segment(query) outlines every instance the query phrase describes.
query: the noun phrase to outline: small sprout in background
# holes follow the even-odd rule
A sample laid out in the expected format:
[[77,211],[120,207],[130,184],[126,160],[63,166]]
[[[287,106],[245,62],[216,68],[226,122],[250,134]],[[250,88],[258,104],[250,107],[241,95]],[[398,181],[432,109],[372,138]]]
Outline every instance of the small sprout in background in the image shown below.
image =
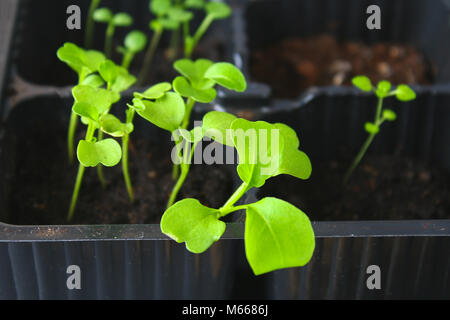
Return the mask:
[[[84,84],[98,86],[104,85],[103,84],[102,80],[95,76],[94,73],[98,72],[100,66],[106,59],[104,55],[100,52],[92,50],[85,50],[72,43],[65,43],[57,52],[57,57],[75,71],[78,75],[78,84]],[[72,111],[68,130],[67,143],[69,162],[72,163],[74,156],[74,137],[78,121],[78,116]]]
[[365,92],[374,92],[378,99],[378,103],[375,118],[373,123],[369,122],[365,124],[365,131],[370,134],[345,175],[344,183],[347,183],[351,175],[362,159],[376,136],[379,133],[381,125],[386,121],[392,122],[396,120],[397,116],[393,110],[387,109],[383,109],[383,105],[384,99],[394,96],[400,101],[405,102],[414,100],[416,96],[415,92],[408,86],[403,84],[397,86],[396,90],[392,90],[392,86],[390,82],[384,81],[379,82],[376,88],[372,85],[371,80],[365,76],[356,76],[352,81],[356,87]]
[[150,10],[156,18],[150,22],[149,26],[153,33],[152,39],[146,51],[144,63],[139,76],[139,85],[144,85],[147,81],[151,71],[152,63],[162,35],[165,30],[171,30],[173,31],[178,30],[183,19],[192,19],[192,14],[184,11],[180,12],[177,7],[173,6],[171,0],[150,0]]
[[147,44],[147,36],[143,32],[136,30],[129,32],[124,41],[124,47],[118,47],[118,51],[123,54],[122,67],[128,69],[134,58],[136,54],[144,50]]
[[206,16],[205,18],[193,36],[189,35],[189,30],[185,28],[184,32],[185,50],[184,48],[185,58],[191,58],[193,52],[198,43],[214,21],[227,18],[231,15],[231,8],[227,4],[220,2],[216,2],[210,1],[205,6]]
[[110,9],[106,8],[95,9],[93,16],[93,19],[98,22],[107,24],[105,40],[105,47],[104,51],[107,57],[111,58],[112,51],[112,47],[113,39],[116,27],[130,27],[133,23],[133,18],[129,14],[125,13],[120,13],[114,14]]
[[299,142],[296,132],[285,124],[272,124],[262,121],[254,122],[241,119],[227,113],[214,111],[205,115],[200,132],[219,143],[235,146],[239,155],[238,173],[243,183],[220,209],[208,208],[195,199],[184,199],[170,206],[163,215],[161,222],[161,231],[179,243],[185,242],[188,250],[194,253],[203,253],[215,242],[219,240],[225,231],[226,224],[220,219],[234,212],[245,210],[246,214],[245,231],[245,246],[247,259],[254,273],[258,275],[279,269],[306,265],[312,257],[315,245],[314,233],[310,220],[303,212],[289,203],[275,198],[265,198],[255,203],[242,205],[235,205],[250,189],[263,186],[267,179],[282,174],[287,174],[302,179],[308,179],[313,171],[307,154],[299,150]]
[[89,10],[87,21],[86,31],[85,36],[85,47],[88,49],[92,47],[93,42],[93,38],[95,27],[95,22],[93,17],[95,10],[99,7],[101,0],[92,0],[91,3]]

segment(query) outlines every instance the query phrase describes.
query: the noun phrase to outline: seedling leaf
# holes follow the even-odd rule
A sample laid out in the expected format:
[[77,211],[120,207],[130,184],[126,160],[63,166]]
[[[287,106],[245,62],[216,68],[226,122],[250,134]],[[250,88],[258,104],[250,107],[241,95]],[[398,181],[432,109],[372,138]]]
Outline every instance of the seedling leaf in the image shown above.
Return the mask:
[[373,86],[370,79],[368,77],[364,76],[357,76],[352,79],[352,84],[361,90],[366,92],[370,92],[373,90]]
[[365,130],[370,134],[378,134],[380,129],[379,128],[376,124],[368,122],[366,123],[365,124]]
[[85,85],[90,86],[94,88],[98,88],[102,87],[105,83],[101,77],[99,75],[95,74],[91,74],[83,80],[82,85]]
[[179,94],[170,92],[153,102],[145,100],[141,102],[145,105],[145,110],[137,110],[138,114],[144,118],[157,126],[170,132],[172,132],[177,129],[181,124],[184,118],[185,110],[185,105],[183,100]]
[[206,11],[208,15],[209,15],[215,19],[224,19],[230,16],[231,14],[231,9],[227,4],[220,2],[208,2],[206,5]]
[[161,98],[165,94],[172,89],[172,85],[171,84],[167,82],[163,82],[155,85],[146,90],[144,93],[136,93],[133,95],[137,98],[144,99],[153,100]]
[[82,102],[89,105],[97,110],[99,115],[101,115],[109,111],[112,104],[116,102],[120,99],[120,95],[115,92],[100,88],[94,88],[90,86],[83,85],[79,85],[73,88],[72,92],[76,102]]
[[274,198],[264,198],[258,202],[247,206],[247,215],[245,227],[245,248],[248,261],[255,275],[259,275],[282,268],[298,267],[306,265],[310,260],[314,251],[315,243],[314,232],[309,218],[300,210],[294,206],[282,200]]
[[133,23],[133,19],[129,14],[125,13],[118,13],[114,15],[113,19],[113,23],[115,26],[126,27],[131,26]]
[[182,75],[188,79],[195,88],[205,89],[214,87],[214,81],[206,80],[205,78],[205,74],[210,67],[214,64],[212,61],[205,59],[199,59],[195,61],[195,62],[189,59],[179,59],[174,64],[174,68]]
[[207,250],[214,242],[218,241],[225,231],[226,224],[218,219],[218,210],[213,209],[203,206],[198,200],[192,199],[185,199],[176,203],[167,210],[164,214],[161,221],[161,228],[162,232],[179,243],[185,242],[188,250],[194,253],[201,253]]
[[103,116],[102,117],[100,121],[101,129],[101,130],[106,133],[114,137],[122,137],[127,134],[129,134],[133,131],[134,127],[132,123],[123,123],[117,118],[113,115],[111,114],[107,114]]
[[98,142],[93,142],[82,140],[79,143],[77,151],[77,155],[80,162],[83,166],[88,167],[95,167],[100,164],[101,164],[107,167],[112,167],[116,165],[120,162],[122,156],[122,152],[120,144],[116,140],[112,139],[106,139]]
[[95,21],[103,23],[109,23],[113,18],[113,14],[111,10],[107,8],[99,8],[94,11],[93,18]]
[[147,44],[147,37],[143,32],[136,30],[134,30],[127,35],[125,39],[125,47],[130,51],[134,53],[136,53],[140,52],[145,49],[145,48]]
[[409,86],[402,84],[398,86],[395,92],[396,94],[397,99],[404,102],[410,101],[416,99],[416,94]]
[[231,133],[231,126],[234,120],[237,120],[236,116],[229,113],[216,111],[213,111],[206,114],[203,119],[203,128],[204,134],[212,139],[217,142],[227,146],[234,147],[233,136]]
[[167,13],[172,6],[171,4],[171,0],[151,0],[150,3],[150,8],[151,12],[157,16],[161,16]]
[[395,121],[397,119],[397,115],[396,114],[393,110],[389,109],[384,109],[383,112],[383,118],[387,120],[388,121]]
[[185,5],[187,8],[198,9],[204,8],[205,4],[205,1],[203,0],[186,0]]
[[216,97],[217,93],[215,89],[211,88],[207,89],[197,89],[192,86],[191,85],[186,78],[180,76],[176,78],[173,82],[173,87],[175,91],[184,97],[191,98],[196,101],[202,103],[209,103],[213,101]]
[[384,98],[388,96],[390,92],[392,86],[390,82],[384,80],[378,83],[376,91],[376,95],[380,98]]
[[206,78],[213,80],[225,88],[239,92],[245,91],[247,87],[247,84],[244,76],[241,71],[232,64],[224,62],[220,62],[215,64],[208,69],[205,74]]

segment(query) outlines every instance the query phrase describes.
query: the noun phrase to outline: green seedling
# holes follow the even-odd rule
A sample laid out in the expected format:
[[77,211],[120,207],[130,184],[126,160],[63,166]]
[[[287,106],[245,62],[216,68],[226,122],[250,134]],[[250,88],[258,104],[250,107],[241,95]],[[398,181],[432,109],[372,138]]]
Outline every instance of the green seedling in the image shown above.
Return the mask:
[[161,231],[179,243],[185,242],[187,250],[194,253],[201,253],[205,251],[224,234],[226,225],[221,219],[230,214],[238,211],[246,213],[245,232],[245,246],[247,259],[254,273],[258,275],[282,268],[304,266],[311,259],[315,245],[314,232],[309,219],[303,212],[289,203],[276,198],[265,198],[255,203],[240,205],[235,205],[250,189],[262,187],[269,178],[282,174],[287,174],[300,179],[308,179],[312,171],[311,163],[307,155],[299,149],[299,140],[295,131],[285,124],[272,124],[262,121],[254,122],[237,118],[230,114],[214,111],[205,115],[202,127],[196,130],[198,137],[194,141],[203,136],[207,136],[219,143],[236,147],[239,157],[238,174],[243,183],[220,209],[215,209],[204,206],[197,199],[184,199],[169,207],[164,214],[161,221]]
[[392,122],[396,120],[397,116],[394,110],[383,108],[384,99],[395,96],[400,101],[405,102],[413,100],[417,97],[415,93],[409,86],[403,84],[399,85],[396,89],[392,90],[392,86],[390,82],[381,80],[375,88],[372,84],[371,80],[365,76],[356,76],[352,81],[356,87],[365,92],[373,92],[377,96],[378,100],[374,122],[367,122],[365,125],[365,130],[369,135],[347,172],[344,178],[344,183],[347,183],[350,177],[355,169],[361,161],[377,134],[378,134],[383,123],[387,121]]
[[130,27],[133,23],[133,18],[126,13],[121,12],[121,13],[114,14],[110,9],[106,8],[95,9],[93,16],[93,19],[98,22],[107,24],[105,40],[105,47],[104,51],[107,57],[111,59],[112,50],[112,46],[114,34],[117,27]]
[[129,33],[126,37],[124,42],[124,46],[119,47],[118,50],[123,56],[122,67],[129,69],[130,65],[134,59],[135,55],[144,50],[147,44],[147,37],[142,31],[134,30]]
[[[212,1],[205,4],[204,8],[206,12],[206,16],[201,24],[196,31],[192,37],[190,34],[189,27],[188,23],[184,23],[184,46],[185,44],[184,52],[185,58],[191,58],[193,52],[198,43],[207,31],[211,25],[215,20],[219,20],[227,18],[231,15],[231,8],[227,4],[220,2],[214,2]],[[191,2],[191,6],[193,5],[201,8],[203,4],[199,1]]]
[[[99,77],[94,75],[98,71],[100,66],[106,59],[104,55],[97,51],[90,50],[88,51],[81,48],[72,43],[65,43],[57,52],[57,56],[61,61],[65,63],[77,73],[78,77],[78,85],[84,84],[98,86],[103,85],[102,81]],[[78,115],[72,111],[70,119],[69,129],[68,130],[67,143],[69,162],[72,163],[74,155],[74,137],[78,121]]]
[[86,31],[85,38],[85,47],[89,49],[90,48],[92,47],[94,31],[95,27],[95,22],[93,17],[95,10],[99,7],[101,0],[92,0],[91,3],[89,10],[87,21]]
[[150,0],[150,11],[156,18],[150,22],[149,26],[153,33],[152,39],[147,49],[144,60],[144,64],[139,76],[139,85],[144,85],[148,79],[150,73],[153,60],[162,35],[165,30],[170,30],[175,31],[179,29],[181,22],[192,20],[193,14],[173,5],[171,0]]
[[[171,89],[168,84],[160,84],[156,95],[136,93],[131,108],[135,110],[140,116],[162,129],[169,131],[172,135],[176,146],[176,156],[178,164],[174,164],[173,177],[177,182],[168,201],[168,207],[173,204],[189,172],[190,166],[185,160],[191,158],[196,145],[199,141],[193,138],[184,141],[178,132],[180,130],[186,131],[189,125],[192,111],[196,102],[209,103],[215,99],[217,94],[214,86],[219,85],[230,90],[241,92],[245,91],[247,84],[243,75],[234,65],[227,63],[217,63],[204,59],[200,59],[195,62],[187,59],[182,59],[174,63],[174,68],[183,75],[175,79],[172,84],[174,92],[167,92]],[[183,143],[190,145],[182,148]],[[190,133],[194,134],[196,128]],[[164,92],[163,97],[159,95]]]
[[75,210],[80,189],[84,173],[86,167],[96,167],[103,165],[110,167],[116,165],[121,160],[121,149],[119,144],[113,139],[98,140],[94,137],[95,131],[101,127],[102,118],[107,115],[113,103],[117,102],[120,98],[120,94],[110,90],[83,85],[79,85],[74,87],[72,92],[75,99],[75,103],[72,109],[75,114],[82,117],[82,122],[88,126],[85,139],[79,142],[77,150],[77,156],[80,163],[68,215],[68,222],[72,219]]

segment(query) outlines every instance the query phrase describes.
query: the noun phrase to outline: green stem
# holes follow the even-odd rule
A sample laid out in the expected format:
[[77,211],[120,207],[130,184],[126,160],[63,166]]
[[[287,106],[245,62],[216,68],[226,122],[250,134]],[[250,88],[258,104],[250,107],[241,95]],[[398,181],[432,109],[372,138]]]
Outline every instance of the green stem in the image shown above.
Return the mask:
[[[173,180],[177,180],[179,177],[180,168],[180,164],[174,164],[172,170],[172,176]],[[178,143],[180,138],[177,140],[175,136],[176,135],[172,135],[174,139],[176,151],[177,153],[178,158],[181,152],[180,148]]]
[[139,75],[139,78],[138,85],[144,85],[148,78],[153,60],[157,48],[162,34],[164,29],[159,29],[161,30],[156,30],[154,34],[151,42],[148,48],[145,56],[144,63],[143,67]]
[[[99,164],[97,167],[97,174],[99,179],[101,183],[102,188],[105,189],[106,189],[106,181],[104,177],[103,168],[102,164]],[[104,140],[103,139],[103,131],[99,130],[98,133],[98,141]]]
[[178,180],[171,193],[167,206],[167,208],[171,207],[174,203],[177,197],[180,190],[186,179],[190,169],[191,164],[194,151],[198,143],[199,142],[197,142],[192,145],[190,149],[189,150],[186,146],[186,149],[183,155],[183,160],[181,166],[181,174]]
[[122,63],[122,67],[123,67],[128,70],[134,58],[135,54],[132,52],[126,52],[123,57]]
[[105,43],[105,49],[104,47],[105,54],[107,58],[111,58],[112,52],[112,46],[115,29],[115,26],[111,21],[108,25],[106,32]]
[[[129,140],[129,134],[126,134],[122,139],[122,169],[125,182],[130,201],[132,204],[135,200],[133,189],[129,172],[128,160]],[[130,110],[127,114],[127,123],[132,123],[135,114],[135,110],[133,109],[128,109]]]
[[383,98],[378,98],[378,101],[376,114],[374,122],[376,124],[380,121],[382,112],[383,100]]
[[74,151],[74,138],[77,126],[78,120],[78,116],[72,109],[71,114],[70,121],[67,138],[68,155],[69,163],[73,165]]
[[190,119],[193,108],[195,104],[195,100],[191,99],[193,98],[188,98],[188,100],[186,104],[186,109],[183,121],[182,126],[183,129],[187,129],[190,123]]
[[214,20],[214,19],[211,15],[207,15],[197,30],[193,38],[185,43],[185,58],[191,58],[193,52],[198,43],[203,36],[206,32]]
[[247,183],[243,182],[241,185],[229,199],[225,204],[225,205],[220,208],[219,211],[222,212],[227,212],[228,210],[229,209],[233,207],[236,202],[240,200],[245,193],[250,189],[249,185]]
[[178,54],[179,46],[180,32],[180,28],[179,28],[172,31],[170,48],[169,51],[168,56],[168,60],[171,61],[175,60]]
[[88,15],[86,31],[85,36],[85,47],[86,49],[90,49],[92,47],[93,37],[95,26],[95,22],[93,19],[93,14],[100,4],[101,0],[92,0],[90,6]]
[[[79,193],[81,186],[85,169],[85,168],[80,162],[79,166],[76,180],[74,190],[72,195],[71,202],[67,218],[68,221],[72,221],[71,220],[75,211]],[[93,136],[95,132],[95,128],[90,121],[86,135],[86,141],[92,141]]]
[[354,160],[351,166],[348,170],[345,176],[344,180],[344,184],[348,184],[347,183],[349,179],[356,167],[357,167],[373,141],[376,135],[377,134],[370,134],[368,138],[366,140],[363,146],[357,156]]

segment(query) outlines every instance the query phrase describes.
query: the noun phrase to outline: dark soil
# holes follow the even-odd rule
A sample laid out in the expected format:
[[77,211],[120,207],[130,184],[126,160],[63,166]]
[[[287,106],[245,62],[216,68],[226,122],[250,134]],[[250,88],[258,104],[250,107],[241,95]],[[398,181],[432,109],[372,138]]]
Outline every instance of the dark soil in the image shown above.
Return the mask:
[[274,96],[282,98],[294,98],[299,96],[301,92],[313,86],[346,85],[351,85],[351,79],[358,75],[366,75],[375,83],[384,80],[388,80],[395,84],[430,84],[433,80],[433,72],[423,55],[414,48],[400,44],[378,43],[370,46],[355,42],[344,42],[340,43],[330,35],[321,35],[305,39],[297,38],[286,39],[270,47],[254,50],[251,56],[251,74],[253,79],[270,85],[273,89]]
[[[71,224],[126,224],[159,223],[173,185],[171,174],[170,148],[153,144],[144,139],[135,139],[130,149],[130,164],[131,176],[137,201],[133,205],[129,203],[120,165],[113,168],[103,168],[108,184],[107,190],[102,190],[95,168],[87,168],[81,190],[76,213]],[[68,166],[64,139],[49,141],[37,131],[29,139],[19,142],[18,158],[9,201],[10,223],[19,225],[67,224],[66,217],[76,174],[76,166]],[[226,167],[222,166],[193,165],[190,174],[178,198],[193,197],[205,205],[216,208],[224,204],[233,191],[232,176]]]
[[276,196],[292,203],[305,212],[313,221],[370,220],[430,219],[450,219],[450,175],[445,171],[411,159],[392,156],[367,156],[351,177],[347,185],[343,186],[342,180],[351,161],[317,163],[313,164],[313,173],[311,179],[307,181],[303,181],[287,176],[280,176],[269,180],[260,192],[260,196]]

